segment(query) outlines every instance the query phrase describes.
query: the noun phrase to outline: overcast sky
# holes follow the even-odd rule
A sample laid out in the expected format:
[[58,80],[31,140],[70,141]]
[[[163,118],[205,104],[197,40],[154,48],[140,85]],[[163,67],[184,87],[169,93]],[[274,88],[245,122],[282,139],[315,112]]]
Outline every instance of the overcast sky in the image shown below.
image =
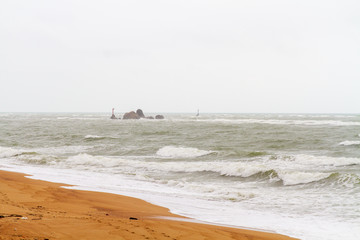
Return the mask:
[[0,112],[110,112],[113,106],[118,113],[142,108],[146,112],[196,112],[198,108],[203,112],[296,112],[319,113],[360,113],[360,1],[356,0],[197,0],[186,1],[130,0],[126,1],[64,0],[53,1],[47,0],[0,0]]

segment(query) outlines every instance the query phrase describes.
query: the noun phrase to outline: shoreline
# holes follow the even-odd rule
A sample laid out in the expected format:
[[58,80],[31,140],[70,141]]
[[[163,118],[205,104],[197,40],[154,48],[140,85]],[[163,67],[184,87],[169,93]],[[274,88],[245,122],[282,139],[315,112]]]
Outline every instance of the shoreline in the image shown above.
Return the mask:
[[169,209],[149,203],[141,199],[108,193],[69,189],[61,187],[70,185],[26,178],[27,174],[0,170],[0,240],[11,239],[131,239],[216,239],[221,240],[225,239],[284,240],[296,239],[275,233],[258,231],[251,229],[215,225],[194,220],[178,215],[170,213]]

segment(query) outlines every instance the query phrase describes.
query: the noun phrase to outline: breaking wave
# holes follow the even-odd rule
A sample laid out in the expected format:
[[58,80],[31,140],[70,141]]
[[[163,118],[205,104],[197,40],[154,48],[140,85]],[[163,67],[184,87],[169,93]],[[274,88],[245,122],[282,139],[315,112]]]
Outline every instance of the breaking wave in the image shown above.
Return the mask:
[[278,173],[279,178],[283,181],[283,185],[287,186],[292,185],[305,184],[313,182],[316,182],[320,180],[328,178],[332,173],[311,172],[310,172],[286,172],[282,173]]
[[119,159],[101,156],[93,156],[89,154],[84,153],[80,153],[80,154],[73,156],[70,157],[65,160],[65,164],[71,166],[83,166],[83,168],[90,168],[95,166],[96,167],[98,166],[110,168],[112,167],[119,166],[120,161]]
[[0,158],[4,158],[13,157],[21,154],[25,151],[18,149],[17,149],[6,147],[0,147]]
[[295,170],[274,168],[274,166],[269,166],[265,164],[244,162],[239,162],[217,161],[213,162],[209,161],[195,162],[180,161],[172,162],[145,161],[133,159],[128,159],[112,157],[94,156],[83,153],[67,158],[65,162],[66,166],[96,171],[109,171],[120,172],[129,175],[135,175],[141,178],[152,179],[151,175],[157,176],[159,174],[163,175],[177,173],[189,173],[199,177],[206,173],[216,174],[220,177],[242,178],[237,181],[259,181],[271,183],[278,182],[285,186],[307,184],[325,180],[325,184],[337,183],[341,185],[350,187],[354,184],[360,183],[360,179],[358,175],[354,174],[348,174],[335,171],[322,172],[320,171],[301,171]]
[[169,146],[165,146],[157,151],[157,155],[162,157],[177,158],[187,158],[198,157],[208,155],[214,153],[215,153],[215,151],[211,151],[196,149],[198,148],[181,147]]
[[25,149],[20,149],[8,147],[1,147],[0,145],[0,158],[4,158],[15,157],[22,155],[35,155],[40,154],[53,155],[77,153],[85,151],[94,147],[91,146],[63,146],[57,147],[37,148],[29,149],[23,148]]
[[347,146],[356,145],[360,145],[360,141],[351,141],[345,140],[347,141],[344,141],[338,144],[340,145]]
[[94,140],[99,139],[104,139],[105,137],[104,136],[92,135],[87,135],[83,138],[88,139]]
[[93,135],[87,135],[83,138],[87,141],[93,141],[105,139],[118,139],[118,137],[105,136]]
[[316,156],[304,154],[300,154],[296,155],[276,155],[270,156],[268,160],[272,162],[274,161],[278,161],[278,165],[290,164],[289,165],[289,166],[298,167],[316,168],[329,167],[336,167],[345,166],[360,165],[360,158],[338,157],[320,156]]

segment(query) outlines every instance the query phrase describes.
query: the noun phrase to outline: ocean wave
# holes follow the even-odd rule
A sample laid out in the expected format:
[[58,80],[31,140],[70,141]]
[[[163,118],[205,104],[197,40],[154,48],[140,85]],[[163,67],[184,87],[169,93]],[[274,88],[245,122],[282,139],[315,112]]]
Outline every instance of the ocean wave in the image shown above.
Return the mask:
[[251,164],[244,162],[213,161],[191,162],[184,161],[168,162],[159,162],[132,160],[121,159],[117,161],[118,164],[126,167],[127,170],[135,172],[155,172],[170,173],[168,172],[177,173],[194,173],[209,172],[216,173],[220,176],[237,177],[247,178],[258,174],[260,175],[273,176],[275,171],[272,169],[262,164]]
[[201,149],[186,147],[181,147],[169,146],[165,146],[158,150],[156,154],[159,156],[163,157],[176,158],[187,158],[198,157],[208,155],[214,153],[215,153],[215,151],[199,150]]
[[118,159],[113,157],[95,156],[88,154],[84,153],[80,153],[80,154],[73,156],[69,157],[65,160],[65,164],[69,166],[81,166],[81,168],[83,168],[87,169],[93,167],[102,167],[109,168],[113,167],[118,166],[121,164],[121,159]]
[[222,164],[219,166],[214,166],[207,169],[206,171],[211,171],[216,172],[223,176],[236,177],[240,177],[244,178],[253,177],[251,176],[267,173],[272,174],[273,170],[273,169],[270,168],[263,165],[258,165],[238,164]]
[[200,198],[224,201],[222,200],[231,201],[240,201],[249,199],[253,198],[257,195],[250,191],[242,189],[234,189],[232,186],[228,187],[216,185],[208,184],[201,182],[189,182],[178,180],[157,180],[156,183],[159,184],[164,184],[173,187],[185,189],[193,194],[195,194]]
[[88,141],[93,141],[105,139],[118,139],[119,137],[104,136],[94,135],[87,135],[83,138]]
[[58,117],[55,119],[60,120],[99,120],[99,117],[93,117],[89,116],[91,117]]
[[[270,183],[280,182],[285,186],[308,184],[325,180],[327,180],[321,184],[330,184],[337,183],[345,186],[350,187],[360,181],[357,176],[349,176],[343,173],[332,171],[327,172],[315,171],[300,171],[288,169],[282,169],[260,164],[241,162],[183,162],[152,162],[130,161],[123,165],[127,165],[126,171],[135,173],[139,176],[146,174],[149,179],[150,175],[147,175],[148,172],[169,173],[192,173],[198,176],[203,176],[203,173],[214,173],[219,175],[217,176],[236,178],[240,178],[244,181],[258,182],[258,181]],[[130,166],[134,169],[129,168]]]
[[[322,167],[316,168],[310,166],[320,159],[314,156],[299,155],[286,158],[284,157],[279,161],[275,160],[263,161],[265,158],[261,160],[251,161],[185,161],[187,160],[166,162],[155,160],[146,160],[126,157],[94,156],[86,153],[82,153],[68,157],[60,157],[56,156],[39,154],[36,152],[28,152],[10,148],[6,148],[0,147],[0,156],[12,157],[16,157],[17,160],[31,164],[42,165],[55,165],[59,167],[75,169],[87,170],[91,172],[105,172],[118,173],[147,180],[155,181],[159,181],[155,176],[162,176],[176,174],[186,174],[183,176],[199,179],[203,179],[220,177],[233,178],[232,181],[274,183],[280,183],[285,186],[308,184],[321,181],[321,184],[335,184],[347,187],[352,187],[360,184],[360,177],[355,174],[338,172],[335,167],[330,170]],[[333,160],[332,164],[340,165],[339,159],[333,158],[327,158],[325,162],[329,164],[329,159]],[[296,167],[296,161],[300,161],[308,167],[306,168]],[[355,161],[359,162],[360,159],[348,159],[347,165]],[[175,184],[169,181],[165,181],[164,184]],[[291,161],[290,168],[286,161]]]
[[351,141],[345,140],[347,141],[344,141],[338,144],[340,145],[347,146],[356,145],[360,145],[360,141]]
[[25,152],[24,150],[8,147],[0,147],[0,158],[5,158],[17,156]]
[[[172,164],[167,164],[160,167],[155,167],[157,169],[161,168],[162,171],[183,172],[189,172],[193,173],[206,172],[216,173],[220,176],[241,178],[247,181],[257,182],[260,181],[270,183],[280,182],[285,186],[308,184],[327,180],[321,184],[334,184],[334,183],[351,188],[356,184],[360,184],[360,178],[356,174],[352,174],[336,172],[324,172],[302,171],[275,169],[260,165],[256,166],[250,166],[228,163],[214,163],[208,162],[202,165],[197,163],[186,164],[180,167]],[[149,166],[153,171],[155,166]]]
[[11,158],[24,163],[40,165],[45,164],[49,164],[54,163],[59,159],[55,156],[51,155],[47,155],[42,153],[36,149],[21,149],[6,147],[0,147],[0,158]]
[[276,166],[287,165],[300,168],[304,167],[309,168],[309,167],[313,168],[321,168],[326,166],[331,167],[349,166],[356,165],[360,165],[360,158],[337,157],[321,156],[316,156],[304,154],[300,154],[296,155],[273,155],[268,157],[268,161],[273,164],[277,163]]
[[0,147],[0,158],[11,158],[16,159],[23,162],[31,164],[51,164],[60,161],[64,157],[60,157],[65,154],[65,156],[69,154],[79,153],[94,147],[90,146],[62,146],[60,147],[34,148],[22,148]]
[[58,157],[50,155],[46,155],[32,154],[33,155],[26,154],[22,154],[17,157],[17,159],[23,162],[28,164],[41,165],[53,165],[57,163],[60,159]]
[[260,164],[256,164],[250,165],[246,163],[240,162],[228,162],[219,161],[215,162],[177,162],[151,163],[147,162],[146,164],[138,163],[139,165],[136,166],[140,167],[147,168],[153,171],[155,170],[163,172],[180,172],[188,173],[209,172],[216,173],[222,176],[235,177],[240,177],[245,178],[253,176],[253,175],[265,173],[271,171],[272,169]]
[[201,173],[215,173],[223,177],[241,178],[247,181],[264,181],[269,183],[280,182],[286,186],[303,184],[307,184],[320,181],[334,176],[336,176],[327,183],[332,183],[336,182],[342,185],[350,186],[349,183],[355,183],[360,180],[358,177],[354,176],[349,177],[344,173],[337,172],[336,170],[332,171],[314,171],[308,167],[308,170],[297,170],[282,168],[284,166],[274,166],[264,163],[263,164],[255,162],[240,162],[218,161],[194,162],[179,161],[175,162],[159,162],[131,160],[122,159],[121,161],[116,162],[123,165],[122,170],[140,175],[151,173],[192,173],[201,176]]
[[305,184],[319,181],[320,180],[328,178],[332,173],[314,172],[298,172],[295,171],[291,172],[278,172],[278,177],[282,180],[284,185],[286,186],[293,185]]
[[[195,176],[202,176],[202,173],[214,173],[219,175],[217,176],[247,179],[246,181],[265,181],[270,183],[282,181],[283,185],[287,186],[292,185],[306,184],[319,181],[328,178],[333,174],[337,174],[335,181],[341,181],[350,180],[346,177],[342,180],[338,179],[344,175],[335,169],[325,171],[321,171],[322,167],[316,168],[308,165],[315,164],[316,157],[310,158],[307,155],[307,159],[313,159],[307,163],[307,169],[299,167],[297,171],[292,168],[287,168],[288,165],[282,160],[278,163],[250,161],[203,161],[199,162],[187,161],[165,162],[139,160],[132,158],[130,159],[113,157],[95,156],[82,153],[65,159],[67,167],[75,167],[83,169],[92,169],[97,172],[101,168],[109,168],[104,171],[113,171],[133,175],[150,177],[153,173],[156,175],[160,173],[166,174],[181,173],[191,173]],[[333,162],[330,164],[341,164],[338,162]],[[300,159],[304,159],[303,155]],[[292,161],[296,161],[294,157]],[[297,157],[299,161],[299,156],[295,156]]]
[[64,146],[52,147],[38,148],[32,149],[36,152],[43,154],[53,155],[72,154],[81,153],[88,150],[93,148],[93,146],[88,146],[75,145],[71,146]]
[[360,176],[356,174],[350,173],[345,173],[343,174],[336,174],[336,182],[341,185],[343,185],[347,187],[352,188],[355,186],[353,185],[360,185]]
[[87,135],[83,138],[88,139],[104,139],[105,137],[104,136],[92,135]]
[[39,154],[35,151],[30,149],[19,149],[8,147],[0,147],[0,158],[4,158],[17,157],[23,155],[34,155]]
[[329,120],[296,120],[276,119],[201,119],[203,120],[198,120],[196,121],[209,122],[217,122],[231,124],[249,124],[253,123],[258,124],[282,125],[302,125],[313,126],[320,125],[341,126],[360,126],[360,122],[349,121]]
[[256,151],[252,151],[254,152],[248,152],[246,156],[249,157],[256,157],[268,155],[268,153],[266,152]]

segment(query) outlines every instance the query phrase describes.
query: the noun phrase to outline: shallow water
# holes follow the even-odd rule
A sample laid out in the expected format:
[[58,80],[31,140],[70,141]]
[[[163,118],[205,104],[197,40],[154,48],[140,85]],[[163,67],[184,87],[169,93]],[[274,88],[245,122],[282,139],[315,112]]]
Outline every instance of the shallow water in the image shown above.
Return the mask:
[[360,115],[228,114],[204,114],[198,117],[188,114],[165,114],[166,120],[110,120],[108,114],[98,113],[26,113],[22,114],[0,113],[0,169],[32,173],[35,178],[74,184],[79,188],[124,194],[145,199],[153,203],[169,207],[172,212],[210,222],[270,230],[304,239],[360,239]]

